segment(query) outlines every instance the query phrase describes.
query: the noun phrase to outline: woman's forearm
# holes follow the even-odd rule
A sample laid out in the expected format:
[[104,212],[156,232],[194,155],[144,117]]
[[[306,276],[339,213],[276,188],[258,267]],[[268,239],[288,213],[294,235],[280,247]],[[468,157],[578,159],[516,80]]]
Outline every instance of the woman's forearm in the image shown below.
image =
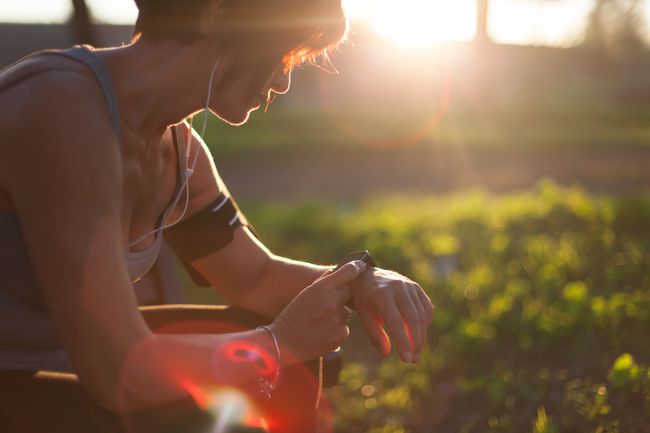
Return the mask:
[[321,266],[289,259],[275,255],[266,247],[246,228],[240,228],[235,231],[233,239],[226,247],[219,249],[208,255],[192,261],[190,265],[197,272],[231,304],[268,318],[274,318],[295,296],[321,276],[329,267]]
[[[339,346],[347,338],[349,331],[346,325],[347,313],[343,306],[349,297],[350,290],[348,284],[356,279],[365,268],[364,262],[354,262],[319,278],[311,277],[309,271],[321,276],[319,267],[279,259],[275,278],[270,274],[270,283],[277,284],[284,282],[298,286],[306,283],[306,288],[300,291],[267,328],[237,333],[221,334],[157,334],[149,332],[131,345],[114,373],[111,389],[106,389],[102,399],[111,409],[123,412],[147,408],[189,395],[198,396],[199,402],[208,397],[211,387],[240,386],[263,379],[274,381],[279,368],[314,359]],[[107,365],[98,365],[91,370],[105,374]],[[317,280],[310,283],[303,282],[297,276]]]
[[[110,374],[112,380],[106,382],[111,384],[94,396],[102,405],[115,412],[131,412],[156,406],[189,396],[196,398],[200,403],[202,395],[209,396],[210,390],[225,386],[240,386],[250,382],[255,383],[261,377],[274,373],[278,367],[275,344],[270,334],[264,328],[249,331],[226,334],[150,334],[131,349],[119,367],[111,374],[104,369],[97,369],[104,374]],[[298,361],[283,355],[282,366],[288,366]]]
[[332,268],[327,266],[321,266],[289,259],[278,256],[272,255],[265,265],[255,285],[246,291],[242,291],[242,295],[236,301],[237,305],[248,310],[269,318],[275,318],[291,300],[306,287],[311,284],[327,270]]

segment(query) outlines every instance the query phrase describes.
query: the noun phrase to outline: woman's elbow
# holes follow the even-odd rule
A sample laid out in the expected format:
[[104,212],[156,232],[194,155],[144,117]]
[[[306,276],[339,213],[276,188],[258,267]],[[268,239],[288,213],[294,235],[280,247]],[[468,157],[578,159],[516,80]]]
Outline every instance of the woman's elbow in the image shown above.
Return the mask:
[[97,363],[91,368],[77,368],[77,374],[81,386],[88,395],[101,407],[111,412],[122,412],[120,405],[120,387],[120,368],[110,365],[113,363]]
[[152,381],[146,377],[151,375],[155,369],[151,367],[153,363],[151,352],[156,339],[155,334],[151,333],[144,338],[136,345],[127,350],[107,350],[102,353],[96,353],[92,356],[85,357],[83,361],[74,366],[81,385],[84,389],[95,401],[100,406],[112,412],[121,413],[138,409],[137,398],[142,392],[141,387],[143,383]]

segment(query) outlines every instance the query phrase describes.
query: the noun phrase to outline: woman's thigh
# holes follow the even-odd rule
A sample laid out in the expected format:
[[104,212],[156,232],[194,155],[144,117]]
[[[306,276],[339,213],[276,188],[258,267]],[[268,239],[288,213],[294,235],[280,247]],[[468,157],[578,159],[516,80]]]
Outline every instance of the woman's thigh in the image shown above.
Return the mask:
[[[37,432],[41,431],[75,433],[97,432],[102,433],[196,432],[211,431],[211,425],[219,414],[202,410],[189,398],[126,416],[118,416],[103,409],[85,392],[74,375],[7,371],[0,371],[0,432],[7,433]],[[249,401],[256,412],[268,420],[269,430],[286,433],[307,433],[315,430],[316,406],[320,396],[321,361],[316,361],[284,369],[281,374],[281,381],[269,400],[256,392],[254,386],[245,387]],[[213,333],[236,332],[268,323],[268,319],[234,308],[202,306],[159,306],[141,308],[143,316],[153,331],[160,333]]]
[[191,399],[178,400],[155,408],[151,410],[120,416],[103,409],[87,394],[74,375],[47,372],[1,371],[0,378],[0,431],[4,433],[32,433],[37,432],[60,433],[136,433],[208,432],[212,423],[211,416],[198,408]]

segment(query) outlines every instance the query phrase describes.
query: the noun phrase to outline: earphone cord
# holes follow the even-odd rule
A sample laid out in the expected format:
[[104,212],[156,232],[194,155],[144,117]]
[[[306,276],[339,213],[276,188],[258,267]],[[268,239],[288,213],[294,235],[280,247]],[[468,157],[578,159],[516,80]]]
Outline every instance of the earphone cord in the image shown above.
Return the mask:
[[[189,206],[189,181],[194,172],[198,159],[200,149],[198,145],[191,165],[187,165],[185,179],[181,189],[184,189],[184,193],[185,197],[183,209],[180,215],[172,222],[157,228],[146,234],[139,237],[129,244],[129,248],[133,247],[149,237],[163,230],[171,227],[180,222],[185,215]],[[209,80],[206,101],[203,112],[204,112],[203,121],[199,143],[203,143],[203,139],[207,126],[209,111],[209,104],[212,94],[213,83],[214,75],[220,62],[218,58],[212,69]],[[192,117],[190,120],[186,141],[188,148],[187,157],[188,164],[191,153],[192,135]]]

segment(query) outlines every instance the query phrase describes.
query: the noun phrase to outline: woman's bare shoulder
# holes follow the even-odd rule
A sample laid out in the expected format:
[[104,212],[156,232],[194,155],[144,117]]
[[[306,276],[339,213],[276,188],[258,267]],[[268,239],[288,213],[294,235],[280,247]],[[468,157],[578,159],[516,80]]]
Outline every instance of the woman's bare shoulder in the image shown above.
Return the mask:
[[36,117],[43,118],[65,117],[68,113],[86,112],[95,109],[100,115],[103,101],[103,95],[92,74],[85,66],[76,61],[58,56],[44,55],[27,59],[3,71],[0,75],[0,122],[6,123],[3,130],[13,130],[27,125],[33,129],[33,121]]
[[[10,191],[16,182],[16,171],[23,173],[28,172],[51,176],[67,168],[62,165],[74,166],[81,158],[87,164],[101,160],[101,168],[106,169],[119,163],[119,152],[114,131],[107,113],[103,94],[93,77],[75,65],[57,64],[57,67],[33,74],[0,91],[0,189],[12,195]],[[11,74],[30,71],[11,70]]]
[[90,70],[84,65],[74,60],[61,56],[44,54],[30,57],[0,72],[0,122],[2,133],[22,136],[26,130],[32,133],[40,131],[46,132],[47,128],[40,128],[45,124],[49,127],[61,126],[66,127],[76,118],[84,121],[76,123],[77,128],[95,127],[108,122],[103,94]]
[[27,146],[33,140],[40,141],[44,139],[50,141],[58,136],[83,135],[85,131],[94,131],[96,140],[101,140],[102,133],[106,133],[107,138],[112,138],[112,134],[108,133],[112,128],[107,112],[104,96],[92,72],[84,65],[74,60],[59,56],[45,54],[26,59],[0,73],[0,130],[3,135],[0,146],[11,146],[17,142]]

